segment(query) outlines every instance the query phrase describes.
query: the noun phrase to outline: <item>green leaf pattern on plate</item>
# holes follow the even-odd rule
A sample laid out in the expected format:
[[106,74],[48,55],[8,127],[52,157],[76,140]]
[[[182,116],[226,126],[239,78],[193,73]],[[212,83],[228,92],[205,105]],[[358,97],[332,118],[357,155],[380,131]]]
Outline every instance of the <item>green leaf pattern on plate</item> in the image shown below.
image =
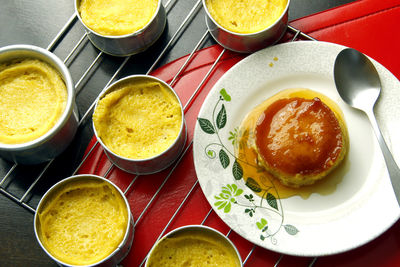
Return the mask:
[[236,159],[232,167],[232,173],[235,180],[241,180],[243,177],[243,169],[239,162]]
[[269,205],[270,206],[275,209],[278,210],[278,206],[277,201],[274,195],[270,193],[267,193],[267,197],[266,198]]
[[202,130],[207,133],[210,134],[214,134],[215,132],[215,130],[212,124],[209,120],[200,118],[198,118],[198,121]]
[[[269,239],[272,244],[277,244],[276,234],[283,228],[287,234],[294,236],[298,234],[299,230],[294,226],[290,224],[284,224],[284,214],[280,199],[275,196],[278,193],[273,185],[265,188],[258,183],[255,179],[249,177],[243,181],[244,172],[241,164],[247,164],[237,158],[232,150],[233,147],[225,145],[221,138],[219,131],[224,129],[227,123],[227,110],[223,102],[231,102],[231,96],[227,93],[226,89],[221,89],[219,98],[215,105],[210,119],[206,118],[198,118],[200,128],[207,134],[215,135],[216,141],[205,146],[205,154],[210,160],[214,160],[217,154],[222,168],[226,169],[232,164],[232,178],[233,183],[222,186],[220,193],[214,196],[215,201],[214,206],[219,210],[223,210],[224,213],[230,213],[233,208],[243,209],[244,214],[254,221],[254,225],[260,232],[259,238],[263,241]],[[237,140],[240,135],[238,126],[229,132],[228,143],[234,146],[238,144]],[[260,196],[256,199],[251,193],[247,194],[242,194],[246,191],[238,186],[246,187]],[[269,224],[269,220],[276,221],[277,217],[280,223],[273,225]],[[258,212],[259,208],[263,210],[262,214]],[[269,218],[259,217],[267,215]]]
[[225,106],[222,104],[221,108],[217,116],[216,122],[217,124],[218,129],[221,129],[225,127],[227,120],[227,116]]
[[248,187],[253,191],[258,193],[262,191],[261,187],[260,186],[253,178],[249,177],[248,177],[246,181],[246,186]]
[[229,166],[230,162],[230,160],[228,155],[222,148],[219,152],[219,157],[222,167],[225,169]]
[[292,235],[296,235],[299,231],[295,226],[287,224],[288,225],[284,225],[284,228],[288,234]]
[[228,102],[231,101],[231,96],[227,93],[225,89],[224,88],[220,90],[220,94],[223,99]]

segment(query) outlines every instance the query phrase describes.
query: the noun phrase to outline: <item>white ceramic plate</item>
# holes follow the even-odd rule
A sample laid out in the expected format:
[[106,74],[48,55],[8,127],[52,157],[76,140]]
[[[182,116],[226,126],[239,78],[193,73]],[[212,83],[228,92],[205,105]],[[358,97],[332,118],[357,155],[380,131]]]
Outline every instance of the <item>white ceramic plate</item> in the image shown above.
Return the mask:
[[[194,137],[194,159],[197,175],[202,189],[207,199],[217,214],[237,233],[257,245],[281,253],[302,256],[317,256],[334,254],[352,249],[364,244],[378,236],[396,222],[400,214],[400,210],[394,195],[380,149],[366,115],[346,105],[337,93],[333,77],[333,67],[336,56],[345,47],[329,43],[304,41],[277,45],[252,54],[230,69],[216,84],[207,97],[200,111]],[[301,87],[311,89],[326,95],[339,104],[344,114],[349,132],[350,147],[346,162],[347,166],[341,181],[334,192],[324,196],[314,192],[307,200],[296,196],[279,200],[266,193],[264,199],[257,195],[246,185],[241,172],[241,166],[237,164],[233,153],[232,136],[246,114],[262,101],[284,89]],[[375,110],[383,134],[396,160],[400,162],[400,98],[400,83],[388,70],[378,63],[374,61],[382,82],[382,93]]]

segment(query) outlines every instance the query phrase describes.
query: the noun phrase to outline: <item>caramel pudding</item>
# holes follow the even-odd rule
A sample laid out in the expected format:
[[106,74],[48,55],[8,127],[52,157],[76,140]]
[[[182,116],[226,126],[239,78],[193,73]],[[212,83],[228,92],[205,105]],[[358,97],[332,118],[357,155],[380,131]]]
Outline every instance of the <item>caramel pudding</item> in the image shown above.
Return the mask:
[[98,34],[109,36],[119,36],[133,33],[145,27],[150,21],[155,14],[158,6],[158,0],[97,0],[82,0],[77,8],[84,24]]
[[121,195],[110,183],[100,180],[78,180],[67,183],[48,197],[37,215],[39,220],[38,236],[46,250],[55,258],[60,261],[72,265],[88,265],[96,263],[109,256],[112,252],[116,250],[123,240],[128,224],[128,210],[125,202]]
[[343,161],[348,149],[348,135],[343,115],[337,105],[327,97],[319,93],[306,89],[289,89],[281,92],[267,100],[252,110],[246,117],[240,127],[242,134],[237,141],[241,144],[236,149],[236,155],[243,163],[246,174],[266,186],[271,186],[269,179],[277,179],[283,186],[297,189],[304,186],[313,184],[325,177],[331,172]]
[[97,135],[108,149],[120,156],[131,159],[147,159],[155,156],[167,150],[176,140],[180,132],[183,118],[180,104],[178,99],[171,90],[161,83],[153,79],[143,78],[119,84],[114,90],[106,94],[98,103],[93,116],[93,122]]
[[147,267],[193,266],[194,267],[219,266],[240,267],[240,263],[236,251],[221,237],[211,231],[192,230],[176,232],[172,235],[162,239],[152,251],[146,264]]
[[65,109],[67,101],[67,89],[65,84],[59,73],[52,67],[48,64],[40,60],[34,59],[22,59],[0,64],[0,143],[9,144],[22,144],[36,139],[45,134],[57,123]]
[[242,0],[205,0],[207,8],[210,14],[219,25],[227,30],[237,33],[244,33],[242,34],[255,33],[261,31],[267,28],[277,21],[284,11],[287,4],[287,0],[262,0],[258,1]]

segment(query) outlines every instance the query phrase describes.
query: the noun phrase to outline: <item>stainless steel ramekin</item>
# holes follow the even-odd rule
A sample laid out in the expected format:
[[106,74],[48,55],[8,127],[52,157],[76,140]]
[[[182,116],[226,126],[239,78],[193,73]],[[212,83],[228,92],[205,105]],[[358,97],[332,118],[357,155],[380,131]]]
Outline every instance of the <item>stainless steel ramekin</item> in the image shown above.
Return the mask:
[[243,266],[242,260],[240,254],[235,246],[230,239],[218,231],[210,227],[202,225],[188,225],[180,227],[179,227],[171,231],[162,237],[159,241],[155,243],[149,253],[148,259],[146,262],[145,267],[149,267],[148,263],[151,258],[154,251],[157,246],[167,238],[172,237],[177,234],[185,232],[205,232],[213,235],[228,247],[231,247],[236,254],[238,262],[240,266]]
[[[99,100],[101,99],[107,94],[115,90],[115,88],[124,83],[131,82],[140,79],[147,79],[159,82],[172,91],[180,105],[182,119],[178,136],[168,149],[161,153],[152,157],[145,159],[132,159],[121,156],[113,152],[102,142],[97,133],[94,123],[93,124],[94,133],[97,139],[104,149],[105,153],[111,162],[124,171],[135,174],[152,174],[163,170],[170,166],[180,155],[186,142],[187,135],[187,131],[183,109],[179,98],[175,91],[165,82],[155,77],[148,75],[132,75],[119,80],[103,90],[100,94],[95,107],[96,110]],[[142,130],[146,132],[146,129]]]
[[206,24],[210,33],[217,43],[226,48],[233,51],[243,53],[251,53],[274,44],[279,41],[286,32],[288,21],[288,12],[290,0],[287,0],[287,4],[282,14],[273,24],[261,31],[253,33],[243,34],[230,31],[218,24],[210,14],[206,5],[205,0],[202,0],[204,8],[206,12]]
[[161,0],[159,0],[157,9],[151,20],[141,29],[133,33],[125,35],[117,36],[103,35],[96,32],[86,26],[81,17],[78,8],[80,4],[81,0],[75,0],[75,11],[79,19],[84,26],[89,39],[95,47],[107,54],[115,56],[127,56],[139,53],[144,51],[157,41],[164,29],[166,24],[166,15],[164,7]]
[[68,69],[60,59],[52,53],[42,48],[30,45],[10,45],[0,49],[0,63],[9,61],[14,59],[29,58],[38,59],[47,63],[58,71],[66,85],[68,95],[67,102],[65,109],[58,121],[46,134],[32,141],[20,144],[0,144],[0,157],[16,163],[25,164],[36,164],[51,160],[63,152],[72,140],[76,132],[78,125],[78,119],[73,81]]
[[94,175],[85,174],[83,175],[77,175],[69,177],[57,183],[49,189],[41,199],[39,203],[35,214],[34,221],[34,229],[37,240],[42,248],[46,253],[50,257],[60,265],[63,266],[74,266],[61,261],[50,254],[47,250],[43,245],[39,235],[40,227],[40,221],[38,215],[42,209],[46,206],[46,202],[60,189],[70,183],[83,180],[101,180],[106,182],[113,186],[119,193],[121,197],[124,201],[127,209],[128,219],[128,223],[125,232],[124,238],[115,250],[108,256],[102,260],[96,263],[88,266],[105,267],[113,267],[117,265],[129,252],[133,241],[134,233],[134,223],[129,204],[125,196],[121,190],[114,184],[108,180],[102,177]]

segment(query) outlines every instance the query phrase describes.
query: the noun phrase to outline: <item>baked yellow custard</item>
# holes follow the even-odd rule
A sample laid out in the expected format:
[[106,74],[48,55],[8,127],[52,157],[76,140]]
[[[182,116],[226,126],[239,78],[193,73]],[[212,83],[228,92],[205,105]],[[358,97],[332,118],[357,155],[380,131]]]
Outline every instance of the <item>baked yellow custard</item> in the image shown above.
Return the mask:
[[150,79],[143,78],[121,84],[112,91],[104,96],[99,102],[95,110],[93,117],[93,122],[98,136],[102,141],[106,147],[116,154],[120,156],[132,159],[146,159],[157,155],[165,151],[174,143],[180,132],[182,121],[182,115],[180,103],[172,91],[160,82]]
[[263,30],[270,26],[277,21],[284,11],[287,4],[287,0],[206,0],[206,5],[210,14],[219,25],[228,30],[233,32],[245,34],[258,32]]
[[86,265],[93,264],[102,260],[112,253],[119,245],[123,239],[127,228],[128,220],[128,216],[126,204],[118,191],[111,185],[105,181],[83,180],[76,180],[65,185],[51,196],[46,202],[38,215],[39,223],[38,235],[43,245],[50,254],[60,261],[73,265]]
[[192,230],[194,231],[181,231],[163,239],[156,245],[149,258],[147,264],[148,267],[161,267],[180,266],[197,267],[220,266],[239,267],[240,265],[236,252],[232,247],[223,242],[214,234],[208,232]]
[[36,139],[48,132],[58,121],[65,109],[67,100],[67,91],[66,86],[60,75],[55,69],[45,62],[35,59],[22,59],[0,64],[0,143],[9,144],[19,144],[28,142]]
[[[348,149],[348,134],[344,118],[338,106],[326,96],[308,89],[289,89],[281,92],[267,100],[252,110],[244,120],[241,127],[251,133],[244,142],[255,152],[246,152],[247,156],[253,155],[255,159],[245,159],[249,162],[255,161],[257,165],[271,174],[284,185],[295,188],[312,184],[325,177],[343,161]],[[243,151],[238,152],[243,155]]]
[[82,0],[78,7],[78,11],[85,25],[97,33],[109,36],[119,36],[133,33],[145,27],[150,21],[154,15],[157,9],[159,0]]

